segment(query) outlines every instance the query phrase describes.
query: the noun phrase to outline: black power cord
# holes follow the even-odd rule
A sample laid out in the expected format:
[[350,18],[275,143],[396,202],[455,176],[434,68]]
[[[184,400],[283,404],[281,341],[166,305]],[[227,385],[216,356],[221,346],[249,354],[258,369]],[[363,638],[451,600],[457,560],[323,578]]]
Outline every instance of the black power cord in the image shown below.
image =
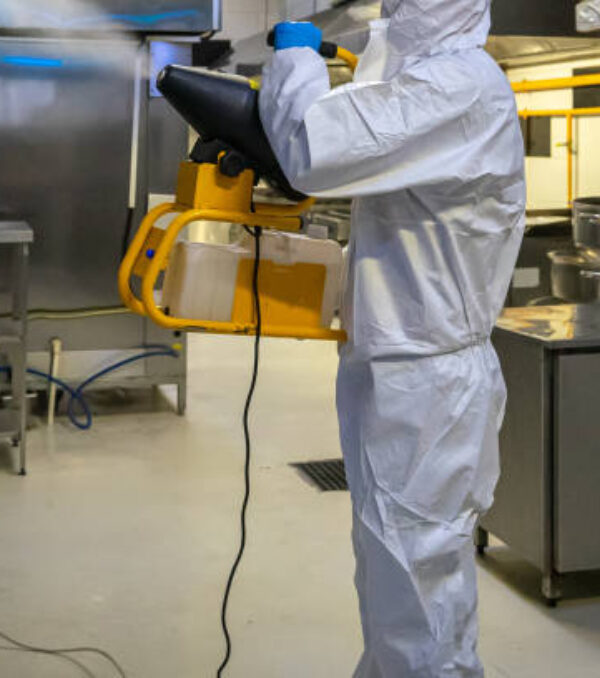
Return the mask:
[[[98,676],[89,669],[84,663],[69,656],[60,654],[51,654],[49,656],[55,659],[64,661],[78,668],[86,678],[98,678]],[[47,653],[39,653],[17,647],[0,646],[0,652],[8,652],[26,654],[41,654],[47,656]]]
[[224,659],[217,672],[217,678],[221,677],[231,658],[232,652],[232,643],[227,618],[228,605],[233,585],[246,548],[247,540],[247,512],[251,495],[251,442],[249,420],[249,416],[257,384],[260,358],[260,349],[262,334],[262,318],[259,285],[259,278],[261,254],[261,242],[262,230],[259,226],[253,230],[245,228],[252,235],[255,241],[255,255],[252,286],[256,320],[256,335],[254,347],[254,362],[251,383],[244,408],[243,423],[246,449],[245,460],[245,492],[241,512],[241,541],[237,556],[229,576],[223,599],[221,611],[221,622],[226,644],[226,651]]
[[[84,654],[93,654],[102,657],[113,666],[120,678],[128,678],[124,670],[112,655],[105,651],[97,648],[89,647],[83,647],[56,649],[50,649],[38,647],[33,645],[16,640],[0,631],[0,638],[14,646],[15,649],[20,651],[51,656],[65,659],[71,661],[82,669],[86,675],[94,675],[91,671],[77,660],[73,660],[71,655]],[[1,648],[5,650],[8,648]]]
[[[222,629],[226,642],[226,652],[225,657],[217,673],[217,678],[221,677],[231,658],[232,652],[232,642],[227,619],[228,606],[234,582],[246,549],[247,539],[247,512],[251,496],[251,465],[252,453],[249,417],[258,379],[262,333],[262,317],[259,284],[259,277],[261,257],[261,244],[262,228],[257,227],[253,230],[246,227],[247,231],[251,234],[255,241],[255,256],[253,272],[252,287],[256,321],[256,334],[254,346],[254,359],[251,382],[244,409],[243,420],[245,443],[245,492],[240,516],[241,522],[241,537],[240,546],[229,576],[222,603],[221,614]],[[59,649],[45,649],[18,641],[0,631],[0,638],[14,646],[14,650],[52,656],[70,661],[81,669],[86,676],[94,675],[88,668],[70,656],[78,654],[96,654],[107,660],[116,670],[120,678],[127,678],[124,670],[110,654],[100,649],[87,647]],[[0,647],[0,651],[11,649]]]

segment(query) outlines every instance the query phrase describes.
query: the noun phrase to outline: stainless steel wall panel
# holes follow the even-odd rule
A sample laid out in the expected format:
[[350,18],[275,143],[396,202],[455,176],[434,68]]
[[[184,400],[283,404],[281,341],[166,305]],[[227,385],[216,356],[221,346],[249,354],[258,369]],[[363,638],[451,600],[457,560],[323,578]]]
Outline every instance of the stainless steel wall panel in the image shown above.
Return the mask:
[[87,0],[0,0],[0,26],[4,28],[23,30],[40,29],[62,31],[107,31],[124,30],[148,33],[191,33],[219,29],[221,25],[221,0],[95,0],[91,1]]
[[[130,66],[135,61],[138,45],[133,42],[84,43],[37,42],[25,41],[0,41],[0,158],[0,203],[32,224],[37,239],[32,258],[31,303],[32,308],[68,308],[119,305],[116,278],[122,235],[127,220],[133,99],[133,87]],[[2,56],[31,60],[15,64],[2,64]]]
[[[154,165],[175,175],[174,168],[186,150],[187,131],[184,123],[173,116],[159,116],[159,124],[153,124],[148,84],[150,56],[149,42],[140,37],[126,36],[116,39],[1,38],[0,45],[0,208],[31,222],[37,241],[32,251],[31,308],[51,311],[121,306],[116,283],[123,239],[129,213],[132,158],[137,158],[134,229],[146,212],[149,187]],[[133,351],[148,343],[171,344],[174,340],[173,333],[151,327],[148,320],[132,315],[114,315],[90,318],[32,321],[29,339],[30,359],[48,350],[50,339],[60,337],[65,353],[64,366],[75,365],[78,373],[61,372],[66,380],[77,379],[88,355],[106,350],[108,358],[115,358],[114,351]],[[177,383],[184,396],[186,367],[185,337],[178,339],[185,349],[180,360],[149,361],[143,365],[147,384]],[[111,382],[133,383],[127,373],[115,375]],[[0,277],[9,275],[9,268],[0,260]],[[134,135],[135,112],[139,115],[139,127]],[[166,177],[157,171],[161,185],[166,185]],[[136,103],[135,91],[141,94]]]

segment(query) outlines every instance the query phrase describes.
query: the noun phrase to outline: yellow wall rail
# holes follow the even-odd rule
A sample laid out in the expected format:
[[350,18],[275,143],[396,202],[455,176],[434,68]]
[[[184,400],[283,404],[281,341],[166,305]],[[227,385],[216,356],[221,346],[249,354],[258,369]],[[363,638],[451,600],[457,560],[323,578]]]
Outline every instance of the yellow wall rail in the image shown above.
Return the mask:
[[512,83],[513,90],[517,93],[522,93],[546,91],[559,90],[596,86],[600,86],[600,74],[576,76],[565,78],[559,78],[540,80],[525,80]]
[[[533,110],[526,109],[519,111],[519,115],[523,120],[535,117],[556,118],[565,118],[567,125],[567,137],[566,141],[567,155],[567,198],[569,207],[573,205],[574,193],[574,157],[575,153],[574,142],[574,119],[582,117],[600,117],[600,107],[593,108]],[[600,86],[600,74],[543,80],[523,81],[512,83],[513,90],[517,94],[560,90],[593,86]]]

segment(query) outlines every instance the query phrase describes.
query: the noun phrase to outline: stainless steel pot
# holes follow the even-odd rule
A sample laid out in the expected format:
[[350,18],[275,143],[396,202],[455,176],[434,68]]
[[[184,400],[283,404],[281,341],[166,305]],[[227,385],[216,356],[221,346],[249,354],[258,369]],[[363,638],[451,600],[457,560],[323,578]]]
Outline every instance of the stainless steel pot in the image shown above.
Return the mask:
[[582,271],[580,275],[582,279],[583,286],[588,294],[591,296],[593,301],[600,301],[600,271],[593,271]]
[[600,251],[600,197],[593,197],[579,199],[574,202],[573,209],[573,217],[574,237],[575,243],[578,247],[589,248]]
[[600,301],[600,259],[593,250],[563,250],[551,252],[549,256],[552,262],[552,294],[556,297],[572,303],[587,303]]

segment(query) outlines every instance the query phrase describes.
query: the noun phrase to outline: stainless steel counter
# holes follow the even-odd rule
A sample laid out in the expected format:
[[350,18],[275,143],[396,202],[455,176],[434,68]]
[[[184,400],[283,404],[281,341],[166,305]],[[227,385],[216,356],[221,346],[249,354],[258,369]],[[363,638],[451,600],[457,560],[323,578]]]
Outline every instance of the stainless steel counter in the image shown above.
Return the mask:
[[600,533],[595,527],[600,519],[600,418],[598,414],[598,385],[600,381],[600,305],[508,309],[500,320],[494,338],[508,386],[507,414],[501,437],[502,474],[493,508],[482,522],[477,544],[481,552],[485,550],[488,532],[495,534],[523,557],[542,571],[542,591],[549,603],[554,604],[561,596],[561,578],[572,573],[600,570]]
[[543,344],[548,350],[595,348],[600,348],[600,304],[587,304],[583,305],[566,305],[543,307],[534,307],[506,309],[498,324],[499,329],[519,335],[525,340]]

